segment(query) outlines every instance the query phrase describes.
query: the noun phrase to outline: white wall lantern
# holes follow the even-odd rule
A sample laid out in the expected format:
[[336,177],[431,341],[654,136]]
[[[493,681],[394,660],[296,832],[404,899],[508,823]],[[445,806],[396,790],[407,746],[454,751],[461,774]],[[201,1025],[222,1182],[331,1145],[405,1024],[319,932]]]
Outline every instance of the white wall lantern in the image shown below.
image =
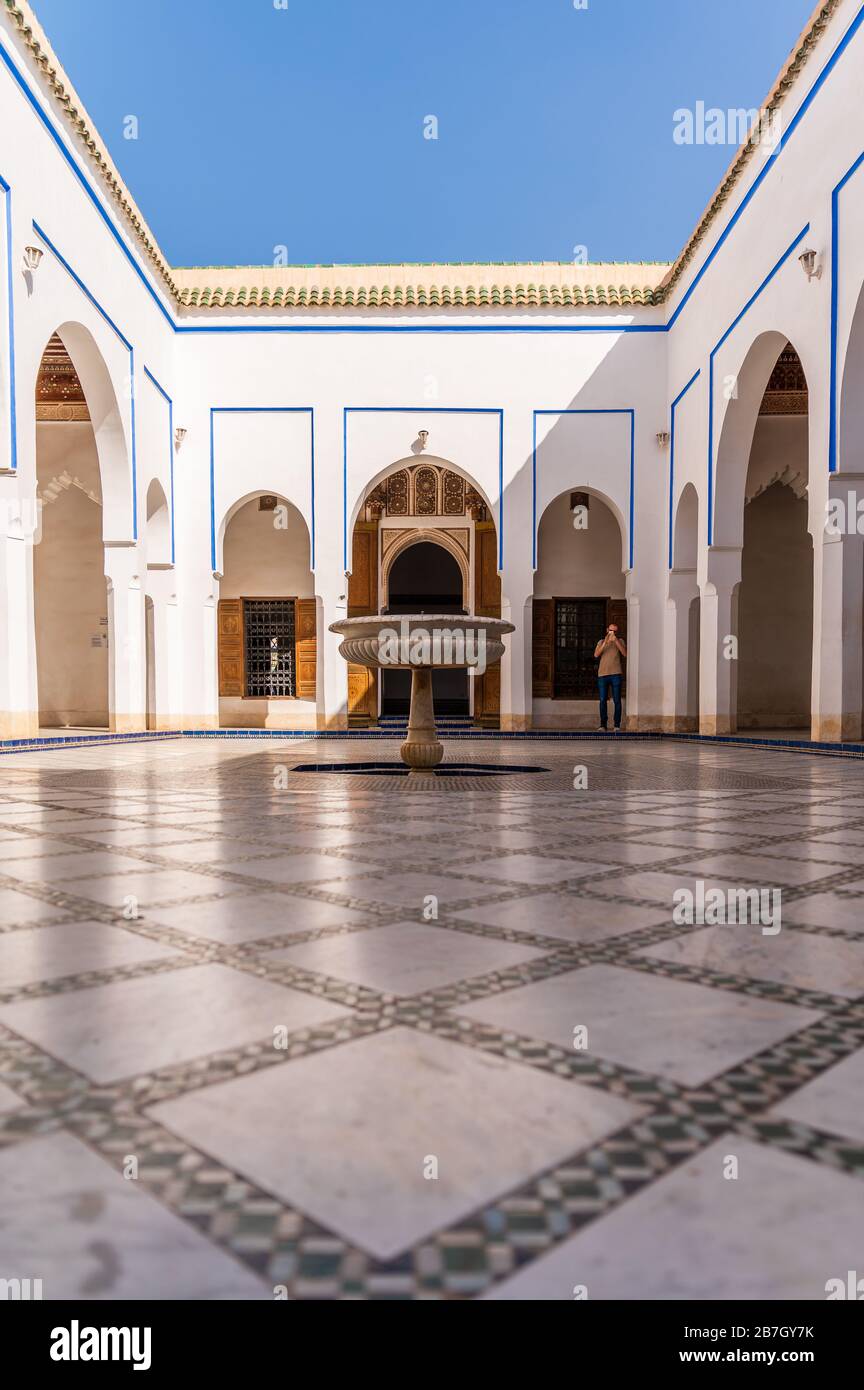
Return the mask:
[[818,260],[817,252],[811,248],[806,248],[799,257],[799,261],[809,282],[814,279],[820,279],[822,275],[822,264],[817,264]]
[[176,427],[174,431],[174,439],[175,449],[179,450],[187,434],[187,430],[182,427]]
[[34,274],[38,269],[44,254],[43,250],[35,246],[29,245],[24,248],[22,268],[25,273]]

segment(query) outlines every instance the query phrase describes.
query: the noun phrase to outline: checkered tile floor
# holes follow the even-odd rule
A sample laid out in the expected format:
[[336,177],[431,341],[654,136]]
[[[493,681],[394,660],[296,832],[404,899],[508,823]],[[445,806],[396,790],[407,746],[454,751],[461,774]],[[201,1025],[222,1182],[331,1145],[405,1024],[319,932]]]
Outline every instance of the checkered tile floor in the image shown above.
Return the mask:
[[[572,741],[520,745],[517,758],[547,771],[502,779],[413,779],[295,773],[300,763],[397,758],[378,743],[180,740],[15,754],[4,759],[0,806],[0,1278],[42,1278],[44,1298],[236,1299],[574,1299],[824,1299],[826,1282],[864,1265],[864,763],[710,744]],[[705,887],[778,889],[782,929],[675,922],[676,892]],[[447,748],[452,761],[515,761],[507,745],[479,741]]]

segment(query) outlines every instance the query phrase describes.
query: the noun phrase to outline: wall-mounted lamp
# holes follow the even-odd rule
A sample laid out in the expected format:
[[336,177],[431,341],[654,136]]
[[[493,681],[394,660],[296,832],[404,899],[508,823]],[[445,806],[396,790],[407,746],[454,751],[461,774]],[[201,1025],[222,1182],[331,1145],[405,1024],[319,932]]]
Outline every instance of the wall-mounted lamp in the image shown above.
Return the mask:
[[175,448],[179,450],[187,434],[187,429],[180,427],[176,427],[174,431],[174,438]]
[[428,430],[422,429],[418,433],[418,438],[421,449],[425,449],[428,441],[429,434]]
[[665,449],[669,445],[670,439],[670,435],[668,431],[662,431],[657,433],[656,437],[658,445],[661,449]]
[[29,245],[24,248],[23,259],[23,269],[25,273],[33,273],[38,269],[44,254],[43,250],[35,246]]
[[817,263],[817,251],[807,247],[799,257],[799,261],[807,277],[808,282],[815,278],[820,279],[822,275],[822,265]]

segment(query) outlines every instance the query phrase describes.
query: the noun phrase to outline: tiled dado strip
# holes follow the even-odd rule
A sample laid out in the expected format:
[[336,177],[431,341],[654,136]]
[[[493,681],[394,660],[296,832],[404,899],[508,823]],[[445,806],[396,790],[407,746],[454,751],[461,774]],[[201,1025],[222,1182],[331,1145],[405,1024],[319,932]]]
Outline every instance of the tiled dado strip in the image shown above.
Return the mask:
[[[689,733],[676,733],[647,728],[633,731],[625,730],[616,735],[590,730],[442,730],[446,741],[477,742],[602,742],[690,742],[745,748],[761,751],[771,750],[856,759],[864,758],[864,743],[827,742]],[[115,743],[195,739],[287,741],[323,740],[389,742],[404,740],[404,729],[329,730],[188,729],[95,735],[0,740],[0,755]],[[436,785],[433,778],[428,785]]]

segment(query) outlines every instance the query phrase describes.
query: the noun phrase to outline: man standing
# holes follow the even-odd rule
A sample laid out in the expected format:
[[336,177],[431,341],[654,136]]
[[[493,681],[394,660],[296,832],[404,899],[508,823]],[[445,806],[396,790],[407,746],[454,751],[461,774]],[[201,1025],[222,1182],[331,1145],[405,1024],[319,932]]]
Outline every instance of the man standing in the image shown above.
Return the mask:
[[622,713],[621,693],[623,677],[623,668],[622,659],[626,658],[626,646],[618,636],[618,627],[614,623],[609,625],[604,638],[599,641],[595,649],[595,659],[599,658],[598,678],[600,711],[600,731],[607,731],[607,706],[610,689],[613,699],[614,721],[614,732],[620,732]]

